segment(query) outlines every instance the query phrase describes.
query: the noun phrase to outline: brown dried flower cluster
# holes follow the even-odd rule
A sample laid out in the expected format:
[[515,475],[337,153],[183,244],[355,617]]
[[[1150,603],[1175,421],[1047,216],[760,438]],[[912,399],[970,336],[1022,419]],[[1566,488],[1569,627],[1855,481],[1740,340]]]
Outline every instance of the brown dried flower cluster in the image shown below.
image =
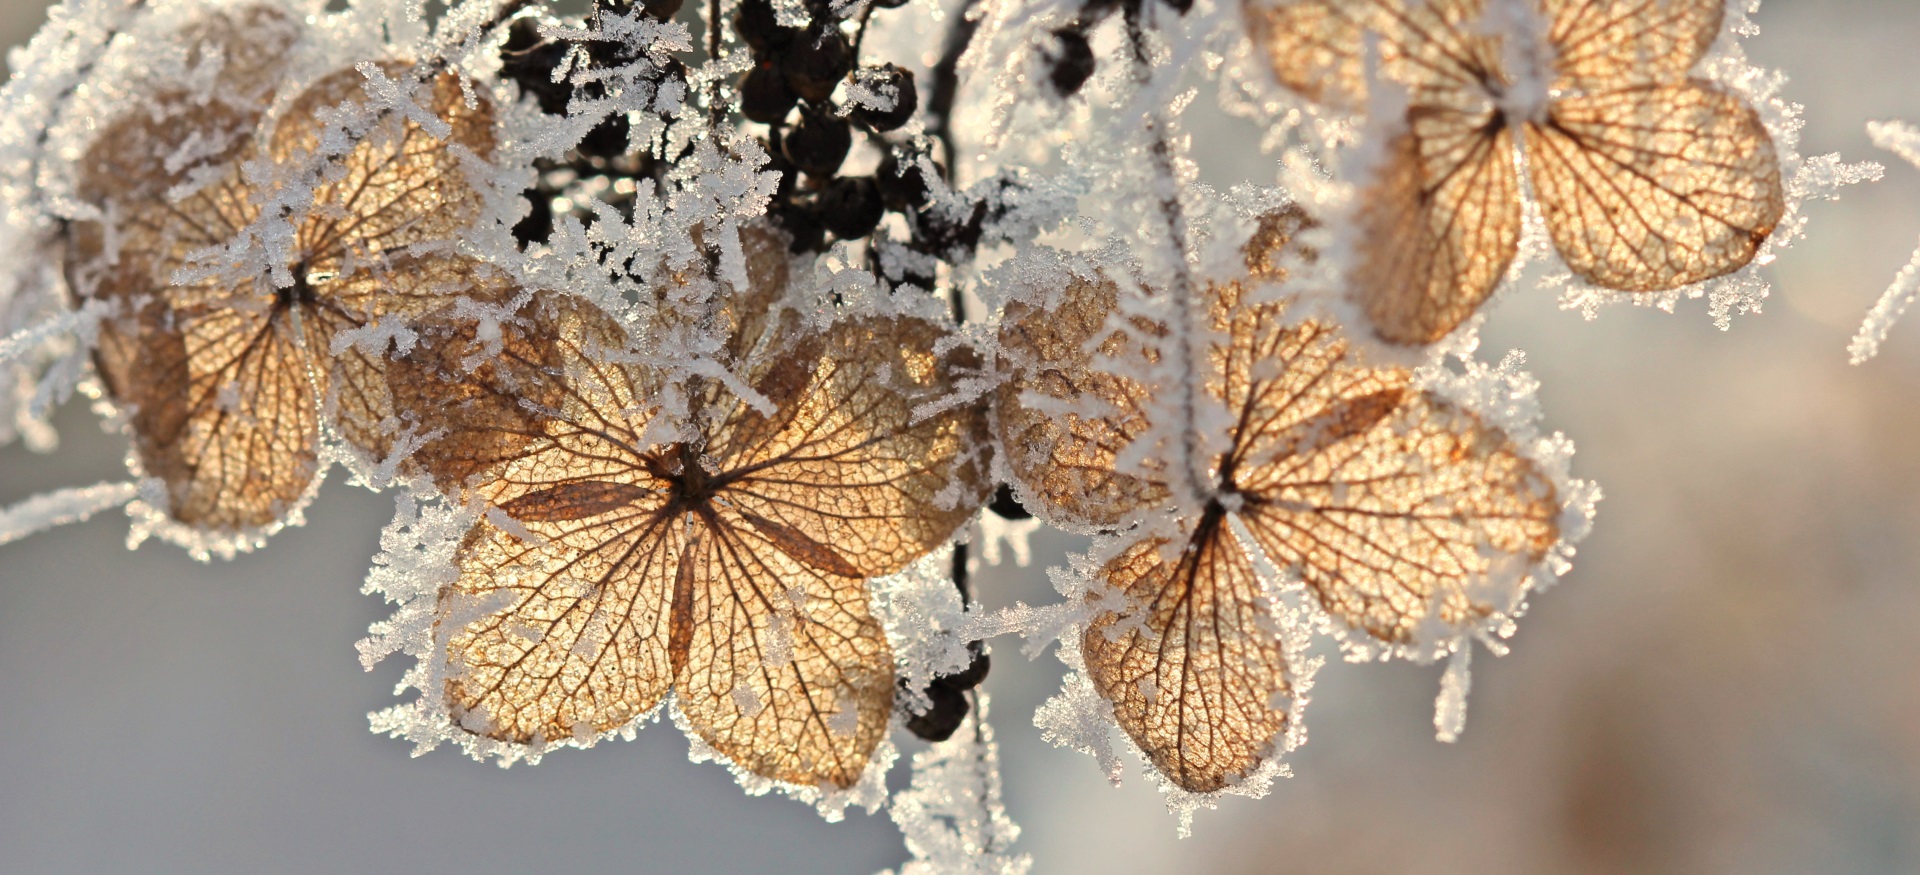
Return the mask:
[[[610,364],[606,353],[626,348],[626,337],[603,317],[556,299],[543,327],[560,352],[555,411],[537,421],[533,438],[478,481],[474,491],[498,510],[475,524],[458,550],[460,579],[442,592],[440,614],[451,678],[445,690],[449,712],[469,732],[526,746],[585,739],[628,726],[674,691],[678,708],[700,738],[754,774],[802,786],[855,784],[887,728],[895,689],[894,659],[881,625],[871,612],[867,579],[899,571],[950,539],[986,499],[985,416],[975,405],[917,418],[916,407],[949,396],[956,371],[974,367],[963,352],[937,353],[945,329],[908,317],[846,319],[821,332],[802,330],[796,314],[773,309],[785,280],[785,241],[770,231],[749,229],[755,288],[727,303],[732,349],[743,352],[740,373],[760,398],[749,401],[713,382],[697,380],[689,422],[663,423],[658,403],[664,379],[646,366]],[[472,439],[493,447],[495,424],[453,421],[446,445]]]
[[[1377,59],[1379,79],[1405,90],[1405,118],[1378,158],[1377,177],[1361,194],[1355,217],[1359,255],[1349,276],[1350,292],[1382,339],[1397,344],[1425,344],[1443,337],[1467,319],[1493,293],[1517,255],[1523,220],[1517,144],[1553,243],[1575,275],[1598,286],[1629,292],[1665,291],[1728,273],[1749,263],[1785,213],[1779,161],[1761,118],[1738,95],[1691,72],[1721,32],[1723,0],[1410,0],[1246,0],[1247,21],[1280,82],[1305,98],[1347,111],[1365,110],[1369,101],[1368,63]],[[1537,40],[1507,40],[1497,33],[1532,30]]]
[[[1504,434],[1453,402],[1417,387],[1407,369],[1367,365],[1332,325],[1290,317],[1285,303],[1248,303],[1242,281],[1208,285],[1205,295],[1214,342],[1204,365],[1208,398],[1232,416],[1228,448],[1206,462],[1213,479],[1198,516],[1178,519],[1176,536],[1139,523],[1098,576],[1123,598],[1118,607],[1104,601],[1079,643],[1096,690],[1113,704],[1119,723],[1165,776],[1187,791],[1217,791],[1254,770],[1287,727],[1296,681],[1270,591],[1255,571],[1257,555],[1299,575],[1319,607],[1341,625],[1389,646],[1410,644],[1428,626],[1462,631],[1513,607],[1476,588],[1510,563],[1530,568],[1557,542],[1560,501],[1549,478]],[[1128,376],[1156,354],[1149,341],[1165,328],[1110,325],[1119,289],[1105,280],[1076,282],[1055,307],[1013,309],[1002,332],[1012,370],[1002,401],[1002,432],[1010,462],[1044,517],[1118,527],[1161,509],[1171,489],[1157,464],[1124,471],[1115,460],[1159,411],[1146,400],[1166,390]],[[1309,221],[1296,209],[1269,216],[1247,257],[1253,280],[1279,281],[1276,256]],[[1097,396],[1112,412],[1066,419],[1048,429],[1027,398],[1069,398],[1078,391]]]
[[212,15],[181,37],[196,55],[218,53],[226,60],[210,99],[184,88],[160,86],[123,116],[110,121],[80,163],[77,195],[99,210],[99,219],[70,224],[67,274],[76,296],[111,305],[95,360],[110,397],[127,410],[142,469],[166,483],[171,518],[197,531],[230,535],[274,524],[300,503],[318,476],[323,423],[376,459],[395,449],[385,422],[397,414],[384,374],[384,349],[333,348],[341,333],[394,320],[422,320],[461,298],[501,303],[512,296],[511,285],[448,248],[479,214],[480,201],[460,164],[462,153],[487,158],[494,151],[494,117],[485,99],[470,108],[454,76],[437,78],[422,103],[451,128],[443,140],[394,115],[366,135],[313,192],[311,206],[296,218],[284,265],[288,286],[268,273],[237,275],[220,262],[224,251],[242,241],[276,191],[246,173],[250,160],[295,167],[320,147],[322,110],[365,101],[360,71],[345,69],[318,80],[271,118],[265,112],[296,31],[284,13],[265,6]]

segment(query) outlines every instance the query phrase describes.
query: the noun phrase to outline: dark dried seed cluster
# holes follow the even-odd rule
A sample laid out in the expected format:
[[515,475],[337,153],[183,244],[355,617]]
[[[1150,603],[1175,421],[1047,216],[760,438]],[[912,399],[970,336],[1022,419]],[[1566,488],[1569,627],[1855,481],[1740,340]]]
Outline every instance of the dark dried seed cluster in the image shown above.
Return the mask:
[[[1041,49],[1041,59],[1045,66],[1047,80],[1058,97],[1065,98],[1078,93],[1096,70],[1096,61],[1089,39],[1091,30],[1119,10],[1129,22],[1139,22],[1149,10],[1153,0],[1090,0],[1081,7],[1080,13],[1069,25],[1051,30],[1052,42]],[[1183,16],[1192,8],[1192,0],[1158,0],[1177,15]]]
[[[783,174],[770,214],[792,236],[794,251],[821,251],[832,239],[855,240],[870,236],[889,209],[903,198],[878,176],[840,176],[840,170],[852,148],[856,128],[886,150],[883,135],[903,127],[919,108],[919,98],[913,73],[894,64],[859,67],[856,49],[830,3],[809,2],[809,22],[803,26],[782,25],[770,0],[742,0],[731,23],[753,57],[753,66],[739,82],[740,110],[747,120],[768,126],[765,144],[772,159],[770,168]],[[844,81],[849,86],[842,100],[833,98]]]
[[[625,212],[641,179],[651,179],[660,169],[660,162],[649,153],[630,148],[631,119],[623,115],[613,115],[590,131],[573,150],[561,159],[541,159],[534,162],[539,175],[534,188],[525,193],[530,213],[512,230],[522,245],[548,241],[555,226],[554,201],[569,193],[586,193]],[[604,85],[594,80],[576,86],[570,74],[555,82],[555,71],[622,67],[638,59],[635,48],[619,42],[554,40],[541,35],[537,18],[516,19],[501,50],[501,75],[517,84],[523,93],[533,96],[544,114],[564,115],[575,95],[589,99],[604,96]],[[646,15],[659,20],[668,20],[679,11],[683,0],[653,0],[639,4]],[[656,82],[686,81],[686,70],[678,60],[669,60],[653,74]],[[598,0],[596,10],[615,10],[627,5],[620,0]],[[584,221],[591,221],[591,213],[576,207],[575,214]]]

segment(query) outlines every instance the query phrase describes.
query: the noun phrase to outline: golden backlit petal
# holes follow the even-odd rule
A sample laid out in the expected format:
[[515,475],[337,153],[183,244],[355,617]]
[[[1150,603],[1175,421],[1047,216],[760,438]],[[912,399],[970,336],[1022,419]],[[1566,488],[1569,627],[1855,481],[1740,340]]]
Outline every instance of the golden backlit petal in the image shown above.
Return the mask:
[[799,785],[853,786],[860,778],[887,727],[894,694],[893,658],[882,627],[869,611],[870,594],[865,579],[837,575],[787,551],[792,544],[779,536],[771,537],[747,518],[723,508],[693,517],[687,549],[690,566],[684,637],[675,635],[679,706],[695,733],[742,768],[764,777]]
[[[601,514],[578,518],[530,513],[516,521],[534,541],[484,520],[475,525],[459,548],[460,579],[442,591],[439,604],[440,635],[445,636],[449,675],[444,692],[454,724],[469,732],[504,741],[534,745],[579,740],[624,727],[654,708],[670,689],[673,673],[668,653],[673,584],[681,562],[684,538],[679,516],[660,512],[660,493],[628,490],[625,494],[641,501],[605,503]],[[551,487],[540,492],[550,505],[564,503],[568,491],[594,491],[594,484],[584,482]],[[522,497],[523,511],[539,501],[531,495]]]
[[1771,139],[1756,112],[1737,97],[1706,81],[1689,80],[1674,84],[1605,92],[1557,100],[1546,123],[1526,126],[1526,146],[1535,190],[1556,248],[1575,274],[1598,286],[1627,291],[1663,291],[1729,273],[1748,264],[1782,217],[1785,209],[1778,157]]
[[1265,52],[1279,83],[1309,100],[1349,111],[1363,109],[1369,97],[1368,63],[1377,62],[1379,75],[1409,90],[1412,104],[1455,106],[1484,89],[1483,83],[1502,81],[1497,41],[1482,35],[1483,0],[1243,0],[1243,10],[1254,44]]
[[[618,329],[593,306],[560,294],[541,293],[519,312],[482,326],[474,317],[441,313],[415,321],[417,337],[412,348],[395,360],[382,362],[384,390],[391,399],[398,426],[426,442],[413,451],[408,463],[431,477],[440,489],[456,493],[480,475],[537,447],[554,449],[560,423],[548,422],[568,400],[568,363],[579,365],[589,353],[577,345],[583,330],[612,338]],[[631,391],[622,371],[621,390]],[[347,391],[340,391],[344,411]]]
[[1561,87],[1584,91],[1669,82],[1683,78],[1704,55],[1719,34],[1725,11],[1725,0],[1542,0],[1543,13],[1549,23],[1548,39],[1554,50],[1554,67],[1563,79]]
[[1289,321],[1283,304],[1250,306],[1241,302],[1237,283],[1216,289],[1216,320],[1226,313],[1226,344],[1214,344],[1210,357],[1213,373],[1209,387],[1235,416],[1234,441],[1227,467],[1233,480],[1243,485],[1257,482],[1264,467],[1279,459],[1315,452],[1373,427],[1390,414],[1411,390],[1412,372],[1398,368],[1369,368],[1353,365],[1347,340],[1326,323]]
[[[320,325],[330,344],[345,343],[332,362],[333,374],[329,412],[341,436],[354,447],[381,461],[391,456],[397,431],[408,428],[417,436],[445,426],[439,421],[461,410],[467,415],[496,418],[520,408],[507,386],[488,383],[499,379],[534,392],[538,387],[528,375],[516,380],[511,372],[525,359],[545,362],[553,358],[541,351],[550,344],[519,321],[489,322],[489,339],[479,341],[477,315],[455,309],[462,302],[499,308],[511,302],[518,290],[511,279],[483,264],[463,257],[436,253],[420,256],[407,255],[315,286],[312,302],[301,307],[303,318]],[[403,376],[390,377],[393,351],[384,336],[388,332],[401,332],[411,340]],[[501,420],[501,427],[525,424],[527,413]],[[444,486],[457,486],[470,471],[444,479]]]
[[[1433,644],[1436,631],[1462,633],[1492,614],[1513,610],[1523,577],[1558,539],[1559,500],[1551,480],[1502,432],[1481,422],[1477,416],[1427,392],[1407,391],[1388,415],[1379,416],[1378,378],[1351,379],[1346,390],[1307,407],[1315,412],[1293,430],[1317,436],[1235,478],[1245,500],[1241,518],[1267,556],[1281,567],[1295,570],[1328,613],[1349,627],[1389,645]],[[1353,365],[1334,364],[1334,372]]]
[[[207,531],[236,532],[275,523],[303,497],[318,474],[318,412],[314,400],[313,337],[296,337],[292,320],[259,312],[222,308],[199,312],[168,312],[173,325],[157,322],[140,323],[130,344],[120,336],[110,348],[136,347],[138,352],[122,363],[109,353],[101,359],[110,392],[116,400],[134,409],[130,420],[137,454],[146,473],[167,483],[170,515],[180,522]],[[116,324],[115,335],[123,335],[127,325]]]
[[[1107,322],[1117,305],[1118,287],[1109,281],[1074,278],[1062,291],[1058,304],[1042,308],[1015,301],[1003,315],[1000,339],[1005,380],[997,390],[999,441],[1015,479],[1024,487],[1031,510],[1046,520],[1075,526],[1110,527],[1134,513],[1165,500],[1166,486],[1150,473],[1119,470],[1119,455],[1148,427],[1145,412],[1148,390],[1137,381],[1111,374],[1112,361],[1143,357],[1140,346]],[[1059,413],[1039,406],[1040,400],[1079,405],[1084,412]],[[1151,335],[1158,327],[1134,324],[1134,330]]]
[[1439,340],[1469,318],[1496,289],[1516,255],[1521,232],[1522,212],[1510,130],[1495,116],[1439,111],[1414,116],[1411,131],[1388,142],[1376,179],[1361,193],[1355,221],[1355,257],[1348,267],[1348,292],[1380,338],[1393,344],[1418,345]]
[[1146,539],[1107,564],[1101,575],[1126,601],[1125,609],[1099,612],[1083,637],[1081,648],[1093,686],[1112,704],[1119,724],[1168,780],[1190,792],[1217,792],[1249,774],[1273,753],[1277,738],[1287,729],[1294,696],[1294,677],[1272,606],[1243,547],[1229,529],[1224,512],[1216,505],[1200,517],[1188,541],[1169,565],[1163,541]]
[[[479,217],[484,203],[467,176],[458,147],[484,160],[492,158],[495,142],[494,119],[490,101],[482,94],[475,94],[476,106],[468,107],[456,73],[439,75],[416,100],[451,128],[446,139],[437,138],[413,121],[395,112],[374,128],[341,161],[340,173],[315,188],[312,211],[297,228],[297,248],[311,270],[346,274],[363,263],[415,244],[455,241]],[[302,161],[318,147],[323,128],[318,113],[344,103],[363,104],[365,76],[351,67],[329,74],[304,91],[281,116],[270,142],[270,155],[284,165]],[[389,62],[382,70],[391,78],[404,80],[410,73],[405,65]]]
[[224,165],[250,150],[255,125],[283,76],[291,45],[299,38],[303,25],[287,12],[274,6],[257,5],[211,11],[170,38],[185,54],[186,69],[199,71],[216,62],[220,66],[211,81],[190,91],[184,83],[150,82],[122,115],[104,125],[80,165],[75,194],[96,206],[112,200],[125,209],[158,198],[199,169]]
[[986,416],[979,403],[957,405],[918,420],[916,408],[949,399],[958,371],[976,369],[971,352],[934,350],[949,332],[926,320],[898,317],[849,320],[802,341],[754,370],[755,387],[779,408],[771,418],[736,400],[707,448],[725,482],[721,499],[776,526],[760,526],[761,536],[783,544],[796,558],[807,558],[800,538],[830,548],[832,556],[810,564],[817,569],[866,578],[896,572],[948,540],[983,504],[990,489]]

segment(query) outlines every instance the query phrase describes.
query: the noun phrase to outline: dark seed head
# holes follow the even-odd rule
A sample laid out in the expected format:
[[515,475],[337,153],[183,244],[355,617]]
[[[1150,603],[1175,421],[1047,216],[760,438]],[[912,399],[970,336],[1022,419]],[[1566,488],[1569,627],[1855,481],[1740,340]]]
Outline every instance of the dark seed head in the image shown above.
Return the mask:
[[930,707],[922,714],[907,714],[906,726],[915,736],[930,742],[945,741],[953,735],[964,721],[970,709],[970,704],[964,692],[936,681],[925,690],[930,700]]
[[825,102],[852,67],[851,47],[838,29],[830,27],[809,38],[805,36],[793,42],[782,55],[781,66],[786,74],[789,88],[802,97],[814,102]]
[[1057,44],[1044,56],[1048,66],[1048,79],[1057,94],[1064,98],[1076,94],[1095,71],[1095,59],[1090,45],[1085,35],[1073,29],[1061,28],[1052,32]]
[[855,75],[855,81],[883,99],[891,97],[893,104],[890,109],[878,110],[856,104],[852,112],[852,119],[876,131],[883,132],[894,130],[909,122],[918,106],[917,91],[913,73],[890,63],[883,66],[861,68]]
[[800,31],[796,29],[780,25],[778,17],[770,0],[743,0],[733,20],[734,28],[756,59],[765,59],[787,46]]
[[742,114],[751,121],[764,124],[777,124],[783,121],[796,104],[797,96],[788,88],[784,76],[768,62],[759,63],[743,77],[740,85]]
[[826,246],[826,228],[817,209],[811,205],[787,203],[775,206],[771,213],[772,217],[791,237],[790,249],[794,254],[825,251]]
[[884,207],[873,177],[842,177],[835,180],[820,196],[819,205],[825,226],[838,238],[849,240],[862,238],[872,233],[885,212]]
[[847,122],[818,109],[803,107],[800,121],[784,136],[783,147],[785,155],[796,167],[812,176],[824,178],[831,176],[843,163],[851,146],[851,133]]
[[[889,209],[903,212],[923,206],[930,200],[931,190],[919,161],[903,162],[891,151],[883,160],[875,175],[875,180],[883,201]],[[935,170],[941,170],[940,165],[935,161]]]

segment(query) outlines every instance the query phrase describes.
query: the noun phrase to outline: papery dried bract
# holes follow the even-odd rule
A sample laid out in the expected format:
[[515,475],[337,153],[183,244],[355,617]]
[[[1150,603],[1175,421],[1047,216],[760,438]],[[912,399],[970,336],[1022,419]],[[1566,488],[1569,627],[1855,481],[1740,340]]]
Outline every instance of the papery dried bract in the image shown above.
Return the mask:
[[1282,84],[1302,96],[1350,112],[1368,106],[1367,51],[1373,51],[1379,77],[1406,91],[1407,110],[1380,160],[1356,207],[1358,241],[1348,287],[1382,339],[1399,344],[1432,343],[1465,321],[1496,288],[1517,252],[1521,231],[1513,129],[1519,128],[1539,204],[1556,248],[1576,276],[1600,286],[1633,293],[1670,290],[1729,273],[1749,263],[1786,212],[1779,162],[1768,130],[1752,107],[1714,82],[1688,75],[1721,28],[1722,0],[1551,0],[1505,5],[1469,0],[1304,0],[1269,4],[1246,0],[1246,20]]
[[458,256],[429,254],[457,239],[479,217],[480,201],[460,164],[463,153],[485,158],[493,152],[493,114],[484,98],[470,108],[454,76],[436,78],[425,105],[450,127],[450,137],[438,140],[414,122],[390,115],[353,147],[313,193],[313,206],[296,216],[285,268],[292,286],[277,289],[272,277],[233,257],[272,193],[242,167],[252,160],[291,169],[311,160],[322,136],[321,110],[365,100],[358,70],[339,70],[307,89],[273,120],[259,115],[290,39],[283,14],[256,9],[212,19],[192,53],[226,59],[229,93],[262,95],[254,103],[193,102],[168,83],[154,83],[151,102],[110,123],[81,160],[76,192],[101,210],[101,220],[71,223],[67,272],[77,296],[109,302],[116,309],[104,324],[96,361],[111,398],[128,408],[140,467],[167,484],[169,516],[195,531],[225,537],[272,528],[304,499],[321,471],[319,448],[323,411],[333,399],[340,433],[364,454],[383,459],[394,449],[388,423],[395,413],[383,377],[385,343],[332,350],[341,333],[424,316],[461,297],[502,298],[499,282],[470,283],[481,270]]
[[[943,330],[907,317],[848,319],[815,334],[789,313],[742,375],[775,409],[761,411],[725,391],[711,392],[693,442],[652,440],[658,379],[647,367],[600,362],[578,339],[561,342],[569,355],[561,408],[542,422],[542,435],[475,488],[498,509],[476,525],[459,554],[461,577],[441,598],[450,676],[445,692],[449,716],[470,733],[538,747],[591,738],[628,725],[675,689],[678,707],[700,738],[750,772],[790,784],[852,786],[886,731],[894,693],[893,659],[882,626],[871,614],[867,578],[898,571],[944,542],[986,499],[982,414],[964,405],[918,420],[914,408],[945,396],[964,355],[933,352]],[[743,312],[739,324],[761,324]]]
[[[1299,666],[1288,663],[1289,630],[1255,568],[1258,555],[1303,580],[1318,605],[1340,625],[1393,651],[1423,656],[1516,610],[1528,576],[1559,539],[1560,500],[1551,478],[1502,432],[1418,384],[1408,369],[1367,365],[1332,325],[1291,315],[1286,300],[1253,304],[1242,281],[1209,285],[1205,400],[1231,421],[1226,447],[1204,466],[1215,478],[1196,515],[1178,521],[1176,537],[1148,525],[1128,535],[1096,576],[1095,614],[1080,643],[1089,677],[1125,730],[1167,779],[1187,791],[1205,793],[1227,788],[1258,770],[1293,717]],[[1249,270],[1266,283],[1283,281],[1287,259],[1312,259],[1290,240],[1311,221],[1292,209],[1269,217],[1247,255]],[[1134,382],[1140,401],[1130,416],[1172,415],[1177,408],[1150,403],[1182,388],[1150,387]],[[1072,442],[1058,430],[1031,433],[1039,443],[1007,449],[1047,459]],[[1147,353],[1138,349],[1103,366],[1136,374]],[[1154,473],[1170,462],[1126,473],[1167,494]],[[1043,324],[1052,315],[1038,310],[1026,322]],[[1142,502],[1126,509],[1137,515],[1157,508]],[[1071,359],[1075,348],[1065,344],[1056,353]],[[1100,325],[1098,311],[1079,317]],[[1244,544],[1235,522],[1254,540]]]

